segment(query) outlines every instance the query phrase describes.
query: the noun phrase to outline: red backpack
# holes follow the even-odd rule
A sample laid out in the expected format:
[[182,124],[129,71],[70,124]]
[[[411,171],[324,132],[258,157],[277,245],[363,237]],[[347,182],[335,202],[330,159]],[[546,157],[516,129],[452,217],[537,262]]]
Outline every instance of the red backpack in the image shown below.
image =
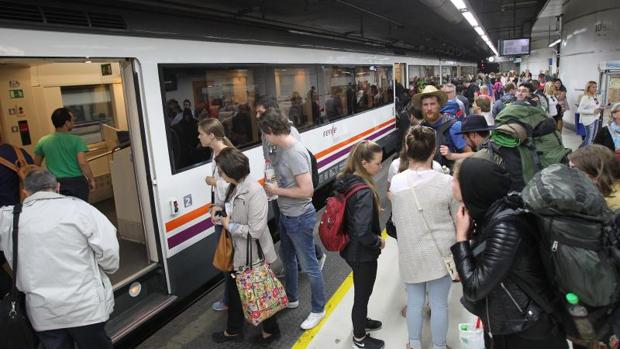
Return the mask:
[[340,251],[345,248],[349,241],[349,237],[348,233],[344,231],[343,226],[345,212],[347,203],[349,198],[358,191],[370,187],[366,184],[362,183],[358,183],[354,185],[345,193],[338,192],[336,195],[328,197],[324,213],[322,214],[319,229],[319,236],[325,248],[329,251]]

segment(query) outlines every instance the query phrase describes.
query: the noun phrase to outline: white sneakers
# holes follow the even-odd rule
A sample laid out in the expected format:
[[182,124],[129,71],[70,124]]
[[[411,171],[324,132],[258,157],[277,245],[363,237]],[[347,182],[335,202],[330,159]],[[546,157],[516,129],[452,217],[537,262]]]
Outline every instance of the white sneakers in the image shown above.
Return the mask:
[[308,317],[304,320],[300,326],[302,330],[308,330],[313,328],[319,324],[321,320],[325,317],[325,311],[324,311],[320,313],[315,313],[311,312]]
[[299,300],[295,301],[289,301],[287,307],[289,309],[294,309],[298,308],[299,304]]

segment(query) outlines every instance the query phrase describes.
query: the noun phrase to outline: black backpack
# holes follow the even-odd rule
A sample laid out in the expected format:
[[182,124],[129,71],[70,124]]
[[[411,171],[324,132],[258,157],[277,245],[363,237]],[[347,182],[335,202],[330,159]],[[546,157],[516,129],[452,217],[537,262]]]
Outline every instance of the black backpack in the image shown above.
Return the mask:
[[[522,191],[522,195],[525,206],[536,217],[539,233],[539,249],[546,273],[563,305],[564,311],[569,308],[564,296],[570,292],[579,296],[579,304],[586,307],[589,319],[599,339],[607,338],[611,330],[611,313],[617,308],[620,297],[620,231],[614,221],[614,215],[608,208],[604,198],[589,177],[579,171],[560,164],[554,164],[537,173]],[[574,321],[566,310],[560,314],[560,321],[569,336],[579,338]]]

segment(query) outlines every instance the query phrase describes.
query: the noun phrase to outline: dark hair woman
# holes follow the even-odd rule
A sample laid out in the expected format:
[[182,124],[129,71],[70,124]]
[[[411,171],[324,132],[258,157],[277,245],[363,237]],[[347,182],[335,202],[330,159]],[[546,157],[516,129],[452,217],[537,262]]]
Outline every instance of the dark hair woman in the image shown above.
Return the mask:
[[[226,147],[215,157],[215,161],[222,178],[229,183],[225,201],[225,207],[226,215],[219,218],[221,225],[231,234],[233,249],[233,270],[238,271],[246,265],[248,239],[251,239],[252,251],[258,251],[258,243],[262,249],[266,263],[272,264],[277,258],[271,235],[267,226],[268,214],[268,204],[265,192],[256,179],[249,176],[250,170],[248,158],[240,151],[232,147]],[[238,289],[233,277],[230,273],[226,273],[228,303],[228,317],[225,331],[213,333],[213,339],[217,344],[229,341],[239,341],[243,339],[242,330],[245,321]],[[262,332],[252,341],[263,344],[269,344],[280,337],[280,331],[275,316],[262,322]],[[259,261],[259,254],[253,254],[251,262],[252,266]]]
[[377,272],[377,260],[381,251],[385,245],[385,241],[380,237],[381,231],[379,220],[380,200],[372,177],[380,171],[382,158],[382,148],[377,144],[371,141],[361,141],[352,149],[344,169],[339,175],[335,185],[336,190],[346,194],[354,185],[365,184],[369,188],[356,191],[349,199],[346,205],[344,226],[350,237],[349,244],[339,253],[352,269],[354,284],[354,302],[352,310],[353,332],[353,347],[378,349],[384,347],[384,341],[370,337],[366,332],[380,329],[382,325],[381,321],[372,320],[367,317],[368,302],[373,290]]
[[457,211],[456,224],[456,243],[451,248],[463,289],[463,304],[468,310],[482,319],[487,337],[491,342],[486,345],[495,349],[563,349],[568,347],[564,334],[557,328],[548,314],[554,310],[552,305],[553,291],[545,275],[543,265],[538,254],[535,239],[536,232],[535,224],[517,210],[521,205],[517,196],[507,196],[511,183],[509,174],[493,162],[478,158],[469,158],[456,165],[452,188],[455,199],[465,204]]

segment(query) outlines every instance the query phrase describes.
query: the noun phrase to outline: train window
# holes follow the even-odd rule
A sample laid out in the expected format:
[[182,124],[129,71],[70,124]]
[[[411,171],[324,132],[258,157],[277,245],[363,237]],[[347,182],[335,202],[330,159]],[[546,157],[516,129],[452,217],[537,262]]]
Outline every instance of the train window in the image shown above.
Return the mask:
[[74,117],[75,128],[71,132],[83,138],[87,144],[97,143],[102,141],[101,130],[101,124],[106,124],[115,128],[115,119],[113,101],[112,97],[111,86],[107,84],[97,85],[63,86],[60,88],[63,105],[71,111]]
[[223,65],[203,64],[199,65],[160,65],[160,81],[163,97],[163,105],[172,171],[176,173],[210,161],[210,152],[200,147],[197,130],[197,122],[202,118],[217,118],[223,125],[226,135],[237,148],[246,149],[260,143],[260,137],[256,116],[256,103],[264,97],[274,97],[280,109],[300,131],[359,112],[391,103],[393,98],[392,66],[350,66],[340,67],[313,65],[269,65],[265,64]]
[[274,67],[275,92],[274,94],[278,102],[280,110],[292,121],[296,128],[301,129],[308,128],[319,123],[320,114],[316,87],[318,83],[318,79],[315,66],[295,67],[297,66]]

